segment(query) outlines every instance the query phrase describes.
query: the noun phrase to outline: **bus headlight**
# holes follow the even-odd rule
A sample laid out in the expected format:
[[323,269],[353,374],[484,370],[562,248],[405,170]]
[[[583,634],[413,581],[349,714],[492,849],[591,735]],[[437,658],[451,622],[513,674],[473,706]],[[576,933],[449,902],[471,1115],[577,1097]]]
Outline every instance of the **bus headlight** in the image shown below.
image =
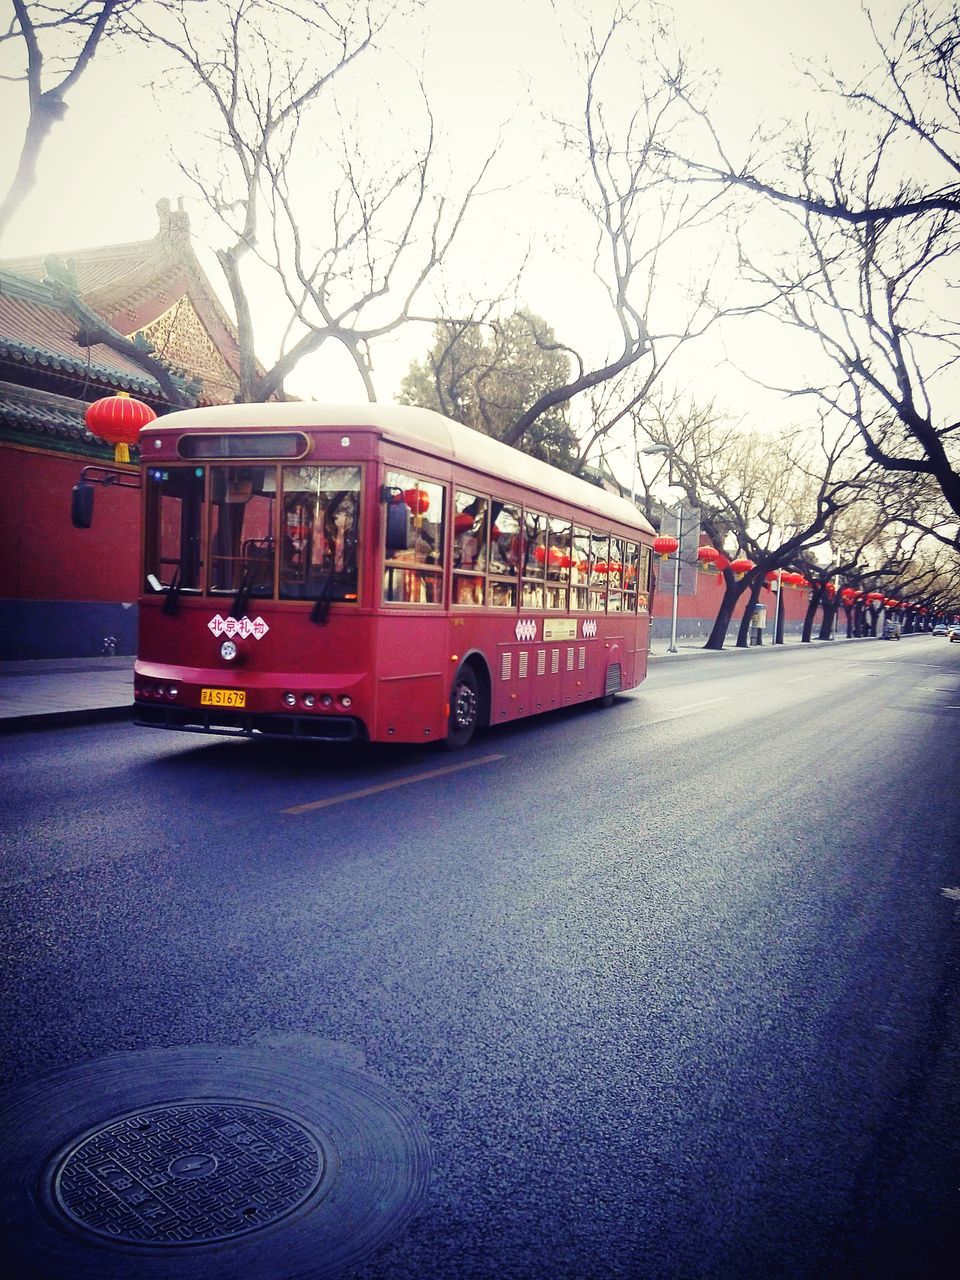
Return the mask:
[[220,651],[221,656],[224,660],[229,661],[235,660],[238,652],[238,648],[235,642],[231,639],[227,639],[222,643]]
[[291,692],[284,693],[283,700],[284,704],[290,707],[296,706],[297,702],[296,695]]

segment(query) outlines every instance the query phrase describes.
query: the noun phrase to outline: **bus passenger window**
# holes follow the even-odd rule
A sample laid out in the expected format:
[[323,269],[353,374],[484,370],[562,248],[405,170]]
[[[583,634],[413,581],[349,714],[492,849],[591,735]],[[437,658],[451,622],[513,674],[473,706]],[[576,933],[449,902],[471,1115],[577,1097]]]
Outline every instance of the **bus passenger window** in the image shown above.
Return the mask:
[[611,538],[609,546],[609,554],[607,576],[608,593],[607,604],[608,612],[623,612],[622,588],[624,561],[624,544],[622,540],[615,538]]
[[623,581],[624,590],[623,601],[623,611],[628,612],[636,612],[637,602],[637,583],[638,549],[637,544],[630,542],[624,542]]
[[638,598],[638,612],[649,612],[649,597],[652,586],[652,560],[650,548],[645,546],[640,548],[640,558],[638,570],[638,581],[639,585]]
[[567,611],[568,607],[568,585],[570,578],[572,564],[571,545],[571,525],[567,522],[552,518],[549,522],[549,537],[546,561],[546,605],[547,609]]
[[453,603],[459,605],[482,606],[484,602],[484,571],[487,561],[488,499],[459,491],[456,493],[453,538]]
[[544,581],[546,566],[548,521],[546,516],[528,511],[524,515],[524,539],[523,578],[521,604],[523,609],[543,609],[545,604]]
[[604,612],[606,608],[606,594],[609,570],[610,541],[607,535],[593,532],[590,536],[590,552],[589,575],[590,590],[589,611],[594,612]]
[[573,545],[570,570],[571,592],[571,610],[585,613],[589,607],[589,596],[588,587],[589,577],[590,535],[585,529],[575,528],[573,532]]
[[387,471],[385,485],[393,490],[399,490],[411,514],[411,546],[405,550],[385,550],[383,596],[384,602],[439,605],[443,603],[443,568],[445,525],[445,490],[442,485],[403,473]]
[[495,608],[516,608],[518,600],[516,582],[522,553],[521,516],[519,508],[494,500],[491,504],[491,516],[492,522],[489,557],[489,604]]
[[358,590],[359,503],[361,476],[359,466],[304,466],[282,467],[283,493],[281,519],[280,598],[356,602]]

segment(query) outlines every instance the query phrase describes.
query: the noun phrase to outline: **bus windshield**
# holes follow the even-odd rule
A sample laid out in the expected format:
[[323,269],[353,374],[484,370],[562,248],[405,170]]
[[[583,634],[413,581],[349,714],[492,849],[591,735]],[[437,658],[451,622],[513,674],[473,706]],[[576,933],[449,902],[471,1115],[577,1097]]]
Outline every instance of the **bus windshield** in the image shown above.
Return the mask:
[[233,595],[239,591],[260,599],[322,599],[356,602],[361,480],[360,467],[309,465],[213,465],[205,467],[148,468],[144,571],[147,590],[168,590],[178,575],[179,590]]

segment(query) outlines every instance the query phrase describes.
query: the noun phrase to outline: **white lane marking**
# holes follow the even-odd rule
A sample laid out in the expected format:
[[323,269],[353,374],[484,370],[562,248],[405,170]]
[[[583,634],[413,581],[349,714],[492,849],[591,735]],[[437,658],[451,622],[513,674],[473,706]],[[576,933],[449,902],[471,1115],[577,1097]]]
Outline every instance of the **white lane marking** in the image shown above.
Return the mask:
[[789,684],[797,683],[812,679],[818,678],[819,673],[811,673],[811,674],[791,679],[784,682],[784,683]]

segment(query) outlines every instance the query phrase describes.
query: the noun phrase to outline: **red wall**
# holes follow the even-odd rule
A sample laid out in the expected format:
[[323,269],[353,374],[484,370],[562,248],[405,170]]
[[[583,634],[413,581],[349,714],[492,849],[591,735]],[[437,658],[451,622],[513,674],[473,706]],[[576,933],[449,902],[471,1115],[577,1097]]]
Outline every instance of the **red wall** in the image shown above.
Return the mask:
[[[724,594],[723,574],[698,570],[696,594],[678,596],[678,619],[715,620]],[[800,626],[805,616],[810,592],[784,587],[782,608],[786,624]],[[654,596],[653,615],[657,619],[670,618],[672,613],[672,593],[660,589],[659,584]],[[776,592],[765,589],[760,592],[759,604],[765,605],[767,613],[766,626],[768,631],[772,630],[776,608]],[[728,633],[728,640],[735,638],[736,630],[749,599],[750,591],[745,591],[738,601]],[[655,559],[654,570],[659,581],[661,562]],[[816,625],[818,625],[820,615],[818,610]]]
[[94,526],[87,530],[74,530],[70,518],[70,493],[88,459],[0,445],[0,547],[0,598],[25,600],[136,601],[139,591],[140,490],[96,487]]

